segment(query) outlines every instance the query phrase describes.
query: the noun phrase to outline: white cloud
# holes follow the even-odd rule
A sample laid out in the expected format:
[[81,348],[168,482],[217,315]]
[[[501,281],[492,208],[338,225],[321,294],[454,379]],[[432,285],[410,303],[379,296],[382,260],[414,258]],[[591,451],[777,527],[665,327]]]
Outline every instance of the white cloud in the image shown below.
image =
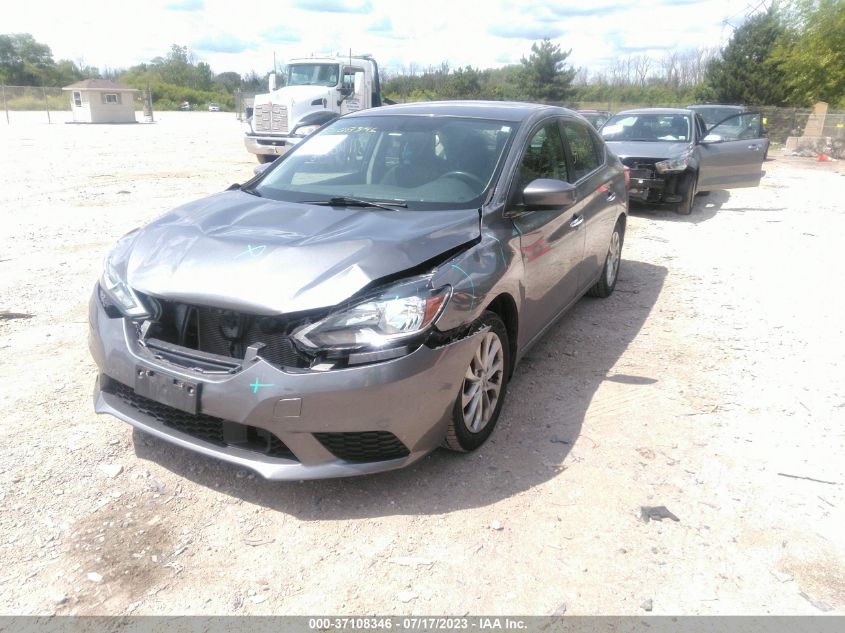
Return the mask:
[[[196,55],[210,64],[215,71],[263,72],[271,68],[274,51],[279,62],[313,53],[370,53],[395,71],[413,64],[420,69],[447,61],[452,68],[464,66],[493,67],[529,54],[531,43],[546,34],[565,50],[573,49],[570,62],[578,66],[594,67],[615,56],[648,49],[658,54],[668,47],[688,48],[721,46],[731,32],[721,21],[736,13],[736,4],[730,0],[686,0],[681,4],[660,0],[621,3],[605,0],[600,5],[568,4],[550,0],[534,0],[529,6],[498,0],[429,0],[423,3],[396,3],[389,0],[289,0],[272,2],[272,13],[257,11],[259,4],[235,5],[226,0],[155,0],[137,5],[128,17],[123,3],[104,3],[99,0],[47,1],[37,13],[23,0],[5,0],[2,30],[7,33],[27,32],[50,46],[56,59],[69,58],[99,67],[122,68],[166,54],[172,44],[192,46]],[[274,15],[273,23],[256,16]]]

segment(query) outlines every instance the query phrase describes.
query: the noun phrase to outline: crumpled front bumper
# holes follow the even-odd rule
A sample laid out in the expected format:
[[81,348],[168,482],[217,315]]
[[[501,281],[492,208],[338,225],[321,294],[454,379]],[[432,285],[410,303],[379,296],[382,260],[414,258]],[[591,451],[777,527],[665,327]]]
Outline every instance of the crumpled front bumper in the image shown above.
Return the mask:
[[[128,319],[108,317],[94,292],[89,308],[89,347],[101,373],[94,391],[95,410],[118,418],[146,432],[183,447],[247,468],[271,480],[297,480],[358,475],[399,468],[418,460],[441,444],[465,371],[474,352],[479,332],[435,349],[422,346],[405,357],[358,367],[330,371],[283,370],[259,358],[232,374],[202,373],[155,357],[151,351],[139,343],[134,324]],[[202,417],[269,431],[289,449],[289,458],[270,455],[239,444],[220,445],[174,427],[161,419],[170,409],[151,402],[154,407],[141,407],[107,387],[115,381],[125,386],[119,393],[131,393],[138,370],[149,370],[201,385],[199,411]],[[339,458],[319,437],[362,434],[371,432],[392,433],[407,449],[405,457],[386,459],[351,460]],[[189,415],[174,409],[176,417]]]

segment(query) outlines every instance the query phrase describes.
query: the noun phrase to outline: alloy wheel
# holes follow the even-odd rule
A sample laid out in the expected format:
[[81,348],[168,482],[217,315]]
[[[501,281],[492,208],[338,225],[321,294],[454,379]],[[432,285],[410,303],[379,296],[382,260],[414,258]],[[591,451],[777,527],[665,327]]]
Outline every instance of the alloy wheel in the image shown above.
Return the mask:
[[504,374],[504,353],[501,341],[494,332],[487,332],[482,338],[466,372],[463,387],[461,400],[464,424],[470,432],[477,433],[484,429],[491,420],[496,409],[503,384]]

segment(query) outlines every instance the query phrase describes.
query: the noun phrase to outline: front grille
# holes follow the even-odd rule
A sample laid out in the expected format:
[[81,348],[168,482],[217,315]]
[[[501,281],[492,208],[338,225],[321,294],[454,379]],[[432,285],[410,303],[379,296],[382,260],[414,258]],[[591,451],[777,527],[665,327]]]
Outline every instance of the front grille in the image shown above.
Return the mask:
[[231,446],[286,459],[296,459],[288,447],[277,437],[265,429],[242,424],[203,414],[191,414],[139,395],[129,386],[110,378],[102,381],[103,391],[113,395],[136,410],[149,416],[165,426],[193,437],[222,447]]
[[374,462],[405,457],[410,454],[408,449],[394,434],[384,431],[368,431],[362,432],[314,433],[315,438],[328,450],[337,457],[346,461],[355,462]]
[[289,335],[300,324],[301,320],[288,321],[281,317],[264,317],[204,306],[194,306],[165,300],[155,299],[160,308],[160,317],[153,324],[148,336],[182,347],[221,356],[243,359],[247,348],[256,343],[264,343],[258,355],[272,364],[282,367],[305,368],[309,366],[309,361],[298,353]]
[[284,134],[288,132],[288,115],[286,106],[275,104],[262,104],[254,107],[252,125],[254,132]]

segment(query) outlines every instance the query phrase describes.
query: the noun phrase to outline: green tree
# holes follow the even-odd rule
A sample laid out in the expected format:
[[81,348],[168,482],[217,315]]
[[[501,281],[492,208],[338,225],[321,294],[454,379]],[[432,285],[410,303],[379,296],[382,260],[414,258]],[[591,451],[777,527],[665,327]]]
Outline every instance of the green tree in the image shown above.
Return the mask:
[[824,101],[838,105],[845,105],[845,0],[798,0],[787,15],[787,29],[780,41],[774,55],[785,75],[789,99],[797,105],[809,105],[816,101]]
[[785,105],[788,100],[780,63],[773,55],[778,42],[785,35],[785,28],[776,7],[771,7],[765,12],[754,15],[736,30],[719,58],[713,60],[707,65],[706,76],[707,89],[703,95],[717,102],[762,105]]
[[576,73],[575,69],[564,64],[571,51],[563,52],[558,45],[552,44],[549,39],[544,39],[540,44],[534,43],[531,48],[531,54],[527,60],[524,56],[521,60],[522,67],[519,80],[519,84],[524,93],[524,98],[532,100],[545,102],[566,100],[571,91],[571,85]]
[[478,71],[469,66],[465,68],[459,68],[445,76],[441,89],[438,91],[441,97],[447,99],[478,99],[481,93],[480,75]]
[[45,80],[48,80],[55,65],[49,46],[36,41],[31,34],[2,34],[0,38],[0,82],[15,85],[45,85]]

